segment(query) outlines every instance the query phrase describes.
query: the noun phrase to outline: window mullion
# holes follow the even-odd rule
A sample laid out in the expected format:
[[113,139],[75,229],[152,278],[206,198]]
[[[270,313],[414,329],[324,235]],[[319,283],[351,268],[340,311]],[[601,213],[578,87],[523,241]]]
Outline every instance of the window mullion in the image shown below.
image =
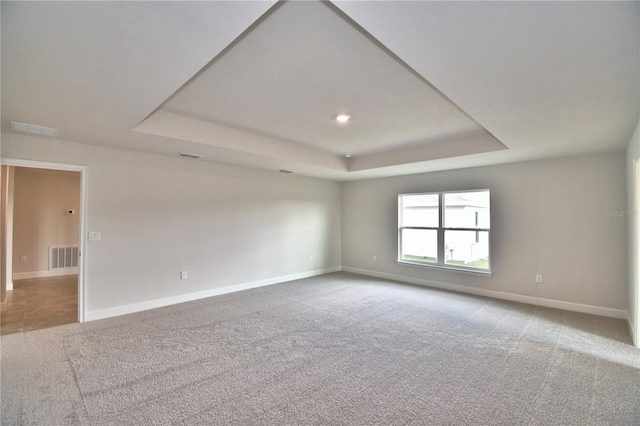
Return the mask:
[[437,250],[438,254],[437,263],[439,265],[444,265],[445,254],[444,239],[444,197],[443,193],[439,193],[439,224],[437,236]]

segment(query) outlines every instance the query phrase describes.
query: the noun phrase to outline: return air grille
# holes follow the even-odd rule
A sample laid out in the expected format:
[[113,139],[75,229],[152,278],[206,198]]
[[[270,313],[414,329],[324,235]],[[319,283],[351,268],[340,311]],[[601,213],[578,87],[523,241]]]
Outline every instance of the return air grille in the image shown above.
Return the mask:
[[184,158],[195,159],[199,159],[203,157],[202,155],[198,154],[188,153],[184,152],[180,152],[179,155],[180,156]]
[[50,247],[50,256],[49,258],[50,270],[57,269],[78,267],[78,246],[59,246],[57,247]]

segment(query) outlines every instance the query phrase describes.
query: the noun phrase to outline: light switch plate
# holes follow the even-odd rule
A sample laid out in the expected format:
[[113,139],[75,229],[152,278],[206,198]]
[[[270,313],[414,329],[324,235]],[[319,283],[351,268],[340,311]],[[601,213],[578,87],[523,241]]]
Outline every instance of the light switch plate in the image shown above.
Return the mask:
[[89,231],[88,236],[89,241],[97,241],[101,239],[101,237],[100,232],[90,232]]

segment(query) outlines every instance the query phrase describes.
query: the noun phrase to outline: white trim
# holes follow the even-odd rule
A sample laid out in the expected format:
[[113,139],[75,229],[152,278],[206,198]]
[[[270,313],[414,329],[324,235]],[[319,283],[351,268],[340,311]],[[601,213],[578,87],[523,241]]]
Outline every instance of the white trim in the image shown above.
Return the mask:
[[631,319],[630,315],[627,315],[627,321],[631,336],[633,344],[637,347],[640,348],[640,340],[638,340],[633,323]]
[[628,319],[627,311],[623,310],[581,304],[510,293],[491,290],[468,287],[459,285],[440,282],[392,274],[343,266],[342,270],[348,272],[402,282],[406,283],[471,294],[511,301],[535,305],[609,317],[623,319]]
[[72,268],[63,268],[52,270],[37,271],[16,273],[13,274],[13,280],[29,279],[38,278],[60,276],[69,275],[73,275],[78,274],[78,270],[77,266]]
[[6,158],[0,158],[0,163],[5,165],[23,167],[71,171],[80,172],[81,176],[79,229],[79,239],[78,243],[80,252],[80,257],[78,263],[78,322],[85,322],[85,306],[86,262],[85,262],[87,246],[84,238],[86,225],[88,190],[88,166],[29,160]]
[[640,348],[640,338],[636,333],[640,327],[640,265],[638,261],[640,246],[640,154],[634,160],[634,172],[632,186],[632,197],[634,202],[635,214],[635,218],[630,219],[633,221],[635,219],[635,223],[631,226],[631,230],[635,230],[635,235],[631,235],[630,244],[628,248],[631,252],[633,264],[631,270],[632,275],[630,285],[635,288],[636,298],[630,302],[634,306],[635,320],[628,316],[628,321],[632,339],[636,347]]
[[339,271],[343,269],[340,266],[277,277],[245,283],[224,287],[211,289],[203,291],[148,301],[110,308],[93,311],[87,311],[85,314],[85,320],[90,321],[108,318],[162,307],[201,299],[236,292],[306,278]]
[[5,228],[1,231],[5,233],[5,240],[6,244],[5,249],[5,267],[4,276],[6,285],[5,287],[6,291],[13,290],[12,274],[13,276],[13,250],[14,218],[15,181],[15,168],[8,166],[9,172],[7,177],[8,179],[8,187],[5,223]]
[[396,262],[400,265],[414,266],[414,267],[438,269],[447,271],[452,272],[464,273],[474,275],[487,276],[489,277],[493,275],[492,270],[485,270],[474,268],[457,267],[455,266],[443,265],[424,263],[398,259]]

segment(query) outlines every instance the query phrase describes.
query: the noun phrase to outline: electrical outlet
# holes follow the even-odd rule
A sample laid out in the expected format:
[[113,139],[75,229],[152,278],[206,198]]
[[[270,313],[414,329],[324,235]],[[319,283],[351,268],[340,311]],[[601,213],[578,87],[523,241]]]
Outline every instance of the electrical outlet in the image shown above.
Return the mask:
[[101,235],[100,232],[90,232],[89,231],[88,236],[89,241],[97,241],[101,239]]
[[27,262],[27,256],[23,255],[24,256],[20,256],[20,262],[23,262],[21,263]]
[[312,260],[312,255],[309,255],[308,257],[308,261],[311,262]]
[[188,276],[187,271],[181,271],[180,274],[180,279],[183,280],[188,278]]
[[542,283],[543,281],[543,276],[540,274],[539,274],[535,276],[535,279],[536,283]]
[[373,262],[376,262],[377,260],[377,256],[375,255],[374,254],[372,258]]

